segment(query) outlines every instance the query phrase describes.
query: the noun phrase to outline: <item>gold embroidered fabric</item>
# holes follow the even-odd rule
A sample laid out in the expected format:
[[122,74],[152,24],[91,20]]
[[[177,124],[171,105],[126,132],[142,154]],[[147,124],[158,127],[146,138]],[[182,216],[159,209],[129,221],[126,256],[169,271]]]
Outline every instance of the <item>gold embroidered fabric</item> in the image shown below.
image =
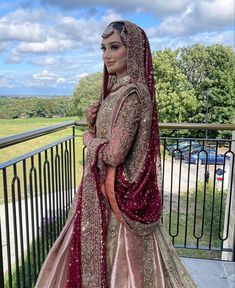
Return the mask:
[[[127,51],[127,75],[117,81],[113,76],[103,80],[108,84],[108,95],[103,91],[101,102],[96,121],[96,137],[88,143],[87,164],[93,164],[97,147],[103,145],[99,151],[97,167],[100,172],[99,177],[100,185],[105,179],[105,165],[116,166],[123,162],[125,166],[124,173],[129,182],[136,183],[145,159],[151,131],[151,125],[153,118],[154,102],[146,84],[145,71],[146,63],[144,59],[144,52],[145,42],[142,31],[135,25],[124,20],[127,33],[126,41]],[[148,224],[133,221],[123,215],[128,225],[121,224],[111,209],[108,202],[104,199],[106,205],[111,215],[108,222],[106,250],[107,282],[107,288],[192,288],[196,287],[191,278],[181,263],[177,254],[161,225],[156,222]],[[102,269],[102,252],[95,248],[102,238],[101,215],[98,205],[95,182],[91,175],[90,165],[86,165],[84,173],[82,208],[79,212],[76,208],[76,199],[69,214],[69,218],[59,238],[56,242],[44,264],[37,283],[36,288],[66,288],[69,252],[71,248],[72,230],[76,213],[81,213],[81,260],[82,288],[106,288],[101,281]],[[160,156],[156,158],[158,182],[152,182],[160,187],[161,181]],[[106,69],[103,77],[108,77]]]
[[[166,240],[164,235],[155,239],[155,232],[159,237],[158,227],[155,222],[149,226],[149,230],[146,231],[146,225],[132,221],[123,216],[130,226],[130,229],[134,227],[134,231],[138,231],[139,236],[134,232],[128,231],[127,235],[133,234],[138,244],[138,250],[143,252],[139,257],[143,263],[141,268],[129,267],[127,263],[131,262],[131,256],[127,249],[130,249],[129,236],[125,236],[125,231],[129,228],[124,228],[112,212],[108,228],[107,243],[107,269],[110,288],[122,288],[124,278],[128,282],[128,276],[124,276],[132,271],[132,279],[135,279],[135,273],[139,274],[142,270],[142,278],[129,283],[127,287],[136,288],[182,287],[173,283],[178,279],[179,283],[191,283],[189,287],[195,287],[190,277],[182,265],[176,252],[174,254],[178,266],[175,274],[172,270],[170,262],[169,252],[172,248],[172,245],[159,247],[158,240],[163,244]],[[123,92],[123,87],[117,84],[111,92],[109,96],[102,101],[96,122],[97,136],[108,140],[109,142],[102,152],[104,161],[109,165],[115,166],[125,161],[125,168],[126,176],[133,181],[138,175],[140,166],[144,157],[149,135],[146,131],[148,131],[151,120],[151,103],[148,92],[140,95],[139,91],[146,91],[140,86],[138,92],[131,92],[125,99],[120,110],[116,121],[113,127],[111,136],[109,128],[111,124],[114,110],[120,96]],[[179,278],[179,271],[185,271],[180,273],[185,273],[184,280]],[[139,286],[133,286],[136,281],[143,284]],[[136,87],[130,88],[132,84],[129,84],[130,91]],[[162,256],[167,260],[162,262]],[[157,165],[161,164],[157,160]],[[124,253],[129,254],[124,257]],[[124,265],[127,270],[123,270]],[[138,252],[134,257],[137,257]],[[168,257],[163,256],[166,254]],[[126,243],[125,245],[120,243]]]
[[[107,165],[116,166],[123,163],[129,151],[134,139],[138,126],[140,119],[140,110],[141,108],[139,100],[136,94],[134,93],[127,97],[124,103],[117,120],[112,130],[111,137],[108,144],[103,151],[103,159]],[[109,137],[108,132],[109,132],[108,127],[104,127],[105,124],[101,124],[103,130],[100,131],[99,123],[101,122],[110,123],[110,113],[112,117],[111,111],[113,110],[117,100],[117,97],[119,97],[118,91],[115,93],[111,93],[110,96],[105,99],[106,100],[104,104],[101,104],[100,111],[98,114],[97,123],[97,137],[102,136],[107,139]]]

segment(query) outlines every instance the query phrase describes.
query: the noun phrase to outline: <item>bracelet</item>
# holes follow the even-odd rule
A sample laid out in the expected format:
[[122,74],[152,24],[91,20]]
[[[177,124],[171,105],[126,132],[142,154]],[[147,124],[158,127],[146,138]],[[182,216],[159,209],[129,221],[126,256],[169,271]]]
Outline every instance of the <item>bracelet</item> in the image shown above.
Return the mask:
[[96,128],[92,127],[88,127],[88,131],[93,134],[94,134],[94,129]]

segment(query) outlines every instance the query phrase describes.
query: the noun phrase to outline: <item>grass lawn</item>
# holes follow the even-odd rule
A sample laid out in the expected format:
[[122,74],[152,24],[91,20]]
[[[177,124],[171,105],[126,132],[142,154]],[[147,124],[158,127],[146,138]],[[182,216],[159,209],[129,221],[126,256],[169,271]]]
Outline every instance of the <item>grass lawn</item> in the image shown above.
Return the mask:
[[[12,120],[0,119],[0,138],[9,136],[29,131],[64,122],[72,120],[76,120],[76,118],[30,118],[28,119],[16,119]],[[36,139],[25,142],[15,145],[11,147],[2,149],[0,153],[0,163],[4,162],[17,156],[33,150],[38,148],[57,140],[61,138],[72,134],[72,127],[64,130],[48,135],[36,138]],[[76,134],[83,134],[78,129]]]
[[[14,145],[8,148],[4,148],[0,150],[0,163],[10,160],[16,157],[37,149],[54,142],[67,136],[72,135],[72,127],[47,135],[39,137],[38,138]],[[0,119],[0,138],[17,134],[60,123],[71,120],[75,120],[77,119],[74,117],[69,118],[38,118],[20,119],[8,120],[4,119]],[[78,165],[77,166],[77,176],[79,181],[82,171],[82,157],[81,150],[83,146],[81,137],[77,137],[76,140],[76,156]],[[8,167],[8,185],[10,183],[13,176],[12,167]],[[0,204],[3,203],[3,189],[1,184],[0,189]],[[76,135],[82,136],[83,131],[78,128],[76,130]],[[19,175],[23,175],[20,170],[22,170],[20,165],[18,171]],[[2,172],[0,171],[0,177],[2,183]],[[8,199],[10,200],[11,196],[9,195]]]

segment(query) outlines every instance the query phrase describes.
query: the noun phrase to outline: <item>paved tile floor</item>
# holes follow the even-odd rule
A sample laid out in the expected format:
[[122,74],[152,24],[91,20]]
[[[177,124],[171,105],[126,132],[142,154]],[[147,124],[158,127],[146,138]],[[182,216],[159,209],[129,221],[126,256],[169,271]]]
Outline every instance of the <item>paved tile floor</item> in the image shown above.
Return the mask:
[[188,271],[192,276],[193,279],[197,285],[198,288],[235,288],[235,262],[220,261],[203,259],[187,258],[181,257],[181,259]]

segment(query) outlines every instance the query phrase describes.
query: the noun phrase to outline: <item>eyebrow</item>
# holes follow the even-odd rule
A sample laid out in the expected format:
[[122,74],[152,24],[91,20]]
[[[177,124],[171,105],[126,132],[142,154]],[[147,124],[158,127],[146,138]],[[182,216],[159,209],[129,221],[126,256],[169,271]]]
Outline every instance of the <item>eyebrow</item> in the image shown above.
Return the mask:
[[[123,44],[121,42],[117,41],[113,41],[108,43],[107,44],[107,45],[118,44]],[[102,42],[101,45],[101,46],[105,46]]]

